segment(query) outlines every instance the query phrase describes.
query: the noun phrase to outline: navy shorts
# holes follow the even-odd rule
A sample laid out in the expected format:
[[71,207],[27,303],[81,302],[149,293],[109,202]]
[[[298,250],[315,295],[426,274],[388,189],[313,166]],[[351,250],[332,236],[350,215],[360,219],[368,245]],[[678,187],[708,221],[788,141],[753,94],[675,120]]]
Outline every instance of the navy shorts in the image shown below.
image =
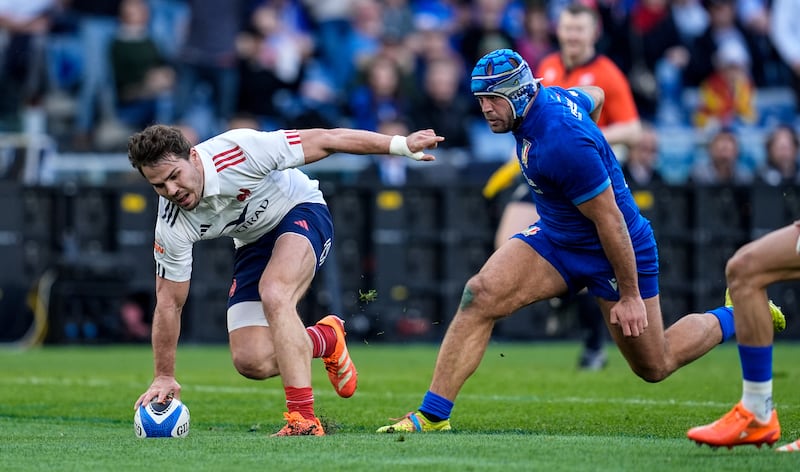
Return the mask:
[[261,301],[258,289],[259,281],[270,258],[276,241],[282,234],[291,233],[299,234],[307,238],[313,248],[317,260],[316,269],[320,268],[327,258],[333,242],[333,226],[331,217],[327,205],[314,203],[305,203],[296,206],[283,218],[276,228],[264,235],[257,241],[238,248],[235,253],[233,279],[228,298],[228,308],[238,303],[248,301]]
[[[566,247],[555,244],[548,236],[547,229],[534,225],[527,230],[513,236],[528,244],[556,268],[566,282],[570,296],[586,287],[591,295],[610,301],[619,300],[616,278],[612,267],[602,249],[592,250]],[[658,253],[655,239],[652,232],[646,240],[634,245],[640,293],[643,299],[651,298],[659,293],[658,276]]]

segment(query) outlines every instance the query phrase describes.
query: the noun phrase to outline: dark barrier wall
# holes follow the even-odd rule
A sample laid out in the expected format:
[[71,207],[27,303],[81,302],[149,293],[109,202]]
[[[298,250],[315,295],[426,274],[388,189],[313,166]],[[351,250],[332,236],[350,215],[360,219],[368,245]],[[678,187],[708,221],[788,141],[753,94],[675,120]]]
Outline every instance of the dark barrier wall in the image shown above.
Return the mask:
[[[493,235],[502,209],[503,200],[487,201],[481,196],[480,185],[425,185],[394,188],[322,182],[335,221],[336,237],[335,247],[299,309],[309,324],[330,312],[341,313],[348,322],[348,333],[367,342],[440,339],[456,308],[465,280],[478,270],[492,252]],[[31,325],[33,307],[46,307],[49,324],[45,343],[148,341],[130,332],[125,320],[138,316],[148,323],[152,315],[154,285],[152,247],[157,197],[146,184],[117,187],[26,187],[5,183],[0,186],[0,261],[0,341],[15,340]],[[652,222],[660,247],[662,308],[666,325],[690,311],[700,311],[720,305],[725,287],[724,264],[740,245],[800,217],[800,192],[797,188],[657,186],[633,191],[644,213]],[[233,246],[228,239],[197,243],[190,298],[184,312],[183,341],[226,342],[225,314]],[[557,299],[538,303],[497,324],[494,336],[499,339],[577,338],[573,313]],[[781,338],[800,338],[800,323],[794,322],[800,283],[792,282],[770,287],[770,296],[784,308],[790,323]]]

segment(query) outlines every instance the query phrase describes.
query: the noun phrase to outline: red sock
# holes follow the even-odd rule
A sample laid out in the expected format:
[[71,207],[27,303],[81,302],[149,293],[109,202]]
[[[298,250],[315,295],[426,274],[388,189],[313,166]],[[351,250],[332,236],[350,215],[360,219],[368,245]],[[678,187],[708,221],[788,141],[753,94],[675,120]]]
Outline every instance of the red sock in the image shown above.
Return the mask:
[[308,334],[312,341],[313,349],[312,357],[317,358],[326,357],[332,355],[334,351],[336,342],[336,333],[332,327],[324,325],[314,325],[306,328]]
[[311,387],[295,387],[285,386],[286,404],[289,412],[299,412],[304,418],[312,420],[315,418],[313,392]]

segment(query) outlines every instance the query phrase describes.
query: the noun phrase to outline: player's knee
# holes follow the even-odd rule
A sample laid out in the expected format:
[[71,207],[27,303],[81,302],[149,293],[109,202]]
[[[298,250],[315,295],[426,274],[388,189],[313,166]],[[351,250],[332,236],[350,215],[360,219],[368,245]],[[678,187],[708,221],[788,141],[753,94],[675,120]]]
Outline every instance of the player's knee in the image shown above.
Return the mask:
[[265,313],[266,313],[268,318],[270,313],[280,313],[284,311],[285,306],[289,305],[293,305],[288,295],[287,295],[290,291],[280,284],[270,283],[261,283],[259,286],[259,293]]
[[268,359],[258,359],[250,355],[233,353],[233,363],[238,372],[243,376],[250,379],[259,380],[263,380],[277,375],[278,370],[275,362]]
[[662,381],[668,377],[672,371],[665,366],[661,365],[636,364],[631,366],[635,374],[643,380],[649,383],[657,383]]
[[474,307],[478,308],[477,312],[493,318],[500,318],[509,314],[510,311],[504,308],[508,301],[496,293],[483,275],[479,273],[470,278],[466,284],[462,296],[460,307],[462,311],[468,308]]
[[744,246],[735,252],[735,253],[728,261],[726,265],[725,272],[729,286],[746,282],[749,278],[751,270],[756,267],[754,254],[750,251],[748,246]]

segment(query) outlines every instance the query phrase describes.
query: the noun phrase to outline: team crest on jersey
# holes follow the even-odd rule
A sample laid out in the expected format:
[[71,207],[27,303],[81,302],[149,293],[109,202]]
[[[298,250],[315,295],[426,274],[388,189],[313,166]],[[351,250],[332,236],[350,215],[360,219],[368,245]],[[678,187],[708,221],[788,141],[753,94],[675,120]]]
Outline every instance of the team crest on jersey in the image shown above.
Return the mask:
[[520,160],[524,167],[528,167],[528,154],[531,148],[531,143],[527,139],[523,139],[523,143],[522,143]]
[[529,236],[537,234],[540,230],[540,227],[533,225],[521,232],[525,236]]
[[252,193],[251,190],[244,188],[240,188],[239,191],[240,192],[236,197],[237,200],[241,202],[245,201],[246,199],[250,197],[251,193]]

